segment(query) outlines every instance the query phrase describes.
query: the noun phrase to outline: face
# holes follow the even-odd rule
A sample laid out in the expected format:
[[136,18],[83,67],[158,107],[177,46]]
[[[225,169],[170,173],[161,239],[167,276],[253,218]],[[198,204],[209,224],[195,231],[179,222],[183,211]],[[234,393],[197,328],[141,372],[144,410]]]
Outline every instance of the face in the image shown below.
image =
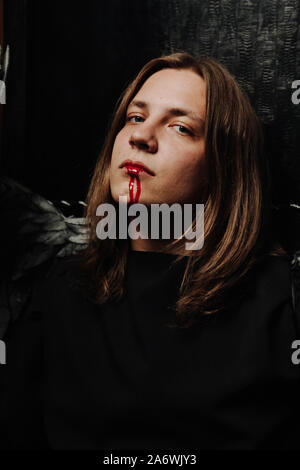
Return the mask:
[[163,69],[150,76],[128,106],[125,125],[116,136],[112,153],[110,172],[110,186],[113,199],[118,202],[120,196],[127,195],[127,201],[142,203],[148,205],[154,203],[201,203],[201,191],[206,181],[206,173],[204,127],[206,108],[206,86],[204,80],[192,70]]

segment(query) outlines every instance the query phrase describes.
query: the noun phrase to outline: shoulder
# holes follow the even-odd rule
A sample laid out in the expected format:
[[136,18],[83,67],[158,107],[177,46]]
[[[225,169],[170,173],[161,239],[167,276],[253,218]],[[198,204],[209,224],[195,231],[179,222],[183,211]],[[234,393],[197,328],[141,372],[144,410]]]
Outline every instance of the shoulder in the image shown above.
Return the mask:
[[288,257],[270,255],[266,255],[254,266],[252,272],[250,273],[250,277],[258,293],[266,293],[266,291],[271,291],[275,297],[285,297],[291,295],[291,262]]
[[37,290],[46,290],[72,287],[75,283],[76,279],[75,271],[73,268],[74,265],[72,256],[60,258],[58,257],[54,259],[50,267],[42,272],[39,278],[36,283]]
[[66,302],[77,302],[79,294],[78,281],[77,277],[73,268],[72,257],[68,257],[64,258],[56,258],[51,266],[41,277],[37,282],[34,291],[34,299],[33,297],[34,304],[40,306],[43,311],[47,311],[51,307],[52,309],[58,307],[59,305],[61,309]]
[[[6,288],[7,294],[0,296],[3,306],[0,312],[0,325],[5,322],[2,335],[4,339],[19,328],[23,328],[27,325],[36,325],[41,323],[42,315],[51,304],[54,299],[59,303],[64,297],[70,284],[70,271],[68,268],[67,258],[54,258],[32,269],[24,276],[20,279],[7,283]],[[5,319],[2,313],[4,307],[6,307],[6,314]]]
[[243,283],[244,294],[238,308],[239,313],[249,324],[274,329],[276,324],[278,328],[283,333],[285,329],[295,333],[296,324],[300,315],[293,309],[291,262],[287,257],[268,255],[261,259],[250,270]]

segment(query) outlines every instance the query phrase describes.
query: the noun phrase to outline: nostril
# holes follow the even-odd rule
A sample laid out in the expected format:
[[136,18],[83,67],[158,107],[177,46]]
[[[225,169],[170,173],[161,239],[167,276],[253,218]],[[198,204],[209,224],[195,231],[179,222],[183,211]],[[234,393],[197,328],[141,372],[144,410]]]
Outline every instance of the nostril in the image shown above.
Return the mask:
[[156,138],[154,137],[145,138],[145,136],[139,135],[137,135],[133,133],[130,137],[129,143],[131,147],[135,147],[140,150],[153,153],[155,152],[158,146],[157,143]]
[[149,149],[149,145],[145,143],[140,143],[140,147],[143,149],[148,150]]
[[140,141],[136,139],[131,139],[130,142],[131,145],[134,146],[138,147],[139,148],[144,150],[148,150],[149,149],[149,145],[147,143]]

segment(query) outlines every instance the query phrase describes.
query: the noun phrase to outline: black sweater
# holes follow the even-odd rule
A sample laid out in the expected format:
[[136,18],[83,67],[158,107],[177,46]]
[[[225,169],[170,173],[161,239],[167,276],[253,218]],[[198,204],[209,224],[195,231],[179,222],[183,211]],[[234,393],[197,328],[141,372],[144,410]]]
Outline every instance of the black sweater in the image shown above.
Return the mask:
[[291,363],[292,342],[298,338],[297,323],[300,319],[293,313],[289,262],[277,257],[266,257],[254,271],[245,296],[238,307],[227,310],[190,329],[175,329],[167,326],[174,318],[173,312],[166,307],[176,300],[184,262],[169,271],[172,254],[130,251],[126,275],[127,296],[118,304],[94,305],[69,284],[70,277],[63,262],[59,262],[49,278],[37,283],[33,296],[20,318],[9,328],[6,336],[7,364],[0,366],[0,419],[1,447],[8,449],[179,449],[225,449],[300,448],[300,367]]

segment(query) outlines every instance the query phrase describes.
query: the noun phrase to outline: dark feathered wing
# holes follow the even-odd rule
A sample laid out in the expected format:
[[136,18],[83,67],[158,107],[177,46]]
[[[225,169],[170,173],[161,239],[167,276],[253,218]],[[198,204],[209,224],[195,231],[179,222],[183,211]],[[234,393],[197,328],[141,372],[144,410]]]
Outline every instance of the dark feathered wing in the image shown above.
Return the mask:
[[34,281],[41,272],[49,269],[57,257],[65,257],[86,247],[88,238],[88,231],[83,217],[65,216],[61,210],[52,202],[33,192],[7,177],[1,177],[0,182],[0,207],[1,221],[0,244],[0,340],[4,336],[9,322],[17,318],[31,295]]

